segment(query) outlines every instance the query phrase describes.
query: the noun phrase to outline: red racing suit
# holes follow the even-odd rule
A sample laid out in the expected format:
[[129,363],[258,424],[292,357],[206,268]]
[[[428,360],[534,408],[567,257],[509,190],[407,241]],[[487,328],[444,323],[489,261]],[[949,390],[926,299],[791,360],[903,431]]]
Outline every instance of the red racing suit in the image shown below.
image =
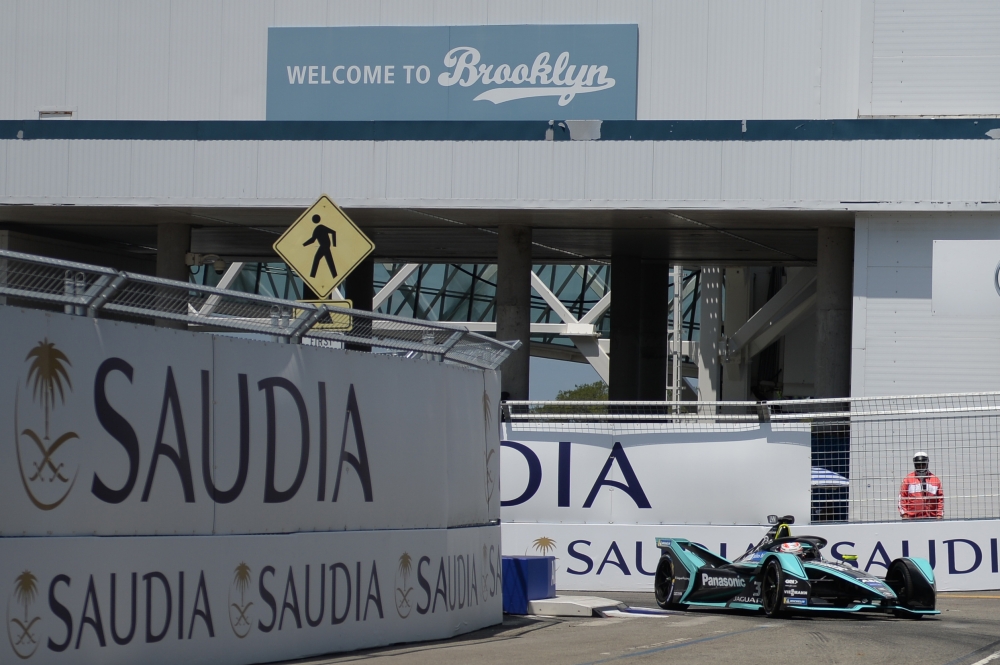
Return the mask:
[[939,519],[943,517],[944,500],[943,487],[939,478],[929,471],[925,476],[921,477],[915,471],[907,475],[900,488],[898,504],[899,513],[905,519],[919,519],[924,518]]

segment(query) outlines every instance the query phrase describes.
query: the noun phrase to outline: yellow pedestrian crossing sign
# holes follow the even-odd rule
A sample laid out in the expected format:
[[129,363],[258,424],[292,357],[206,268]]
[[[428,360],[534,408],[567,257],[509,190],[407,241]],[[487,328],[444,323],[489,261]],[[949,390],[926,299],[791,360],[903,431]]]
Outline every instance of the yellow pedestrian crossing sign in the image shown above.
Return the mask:
[[328,196],[323,195],[290,226],[272,246],[275,251],[302,279],[319,298],[324,299],[375,249],[371,241]]

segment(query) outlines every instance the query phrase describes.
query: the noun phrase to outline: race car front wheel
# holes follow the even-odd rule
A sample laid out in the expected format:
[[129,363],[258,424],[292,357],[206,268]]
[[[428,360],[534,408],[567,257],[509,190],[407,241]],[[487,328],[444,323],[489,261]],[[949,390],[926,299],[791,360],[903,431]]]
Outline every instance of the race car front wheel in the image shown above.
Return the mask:
[[761,595],[762,606],[768,617],[776,617],[780,615],[783,609],[783,596],[784,572],[780,564],[776,559],[772,558],[767,563],[763,572]]
[[656,602],[662,609],[684,610],[686,605],[673,602],[673,598],[675,586],[675,577],[674,570],[675,566],[672,557],[668,554],[663,554],[659,560],[656,570],[654,580],[654,589]]
[[[890,565],[885,578],[885,582],[896,594],[898,604],[904,608],[917,609],[934,609],[932,600],[928,603],[926,598],[921,598],[920,594],[915,585],[915,578],[921,574],[913,562],[906,559],[896,559]],[[920,619],[922,615],[897,610],[893,612],[896,616],[901,618]]]

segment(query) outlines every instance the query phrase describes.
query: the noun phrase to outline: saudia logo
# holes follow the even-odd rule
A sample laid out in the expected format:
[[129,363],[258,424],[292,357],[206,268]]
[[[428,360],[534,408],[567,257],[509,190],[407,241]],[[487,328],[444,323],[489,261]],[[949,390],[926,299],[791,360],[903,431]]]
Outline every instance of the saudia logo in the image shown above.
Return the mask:
[[[73,390],[69,369],[73,365],[67,355],[46,337],[28,352],[24,360],[28,365],[24,387],[16,383],[13,419],[15,449],[21,483],[32,504],[45,512],[59,507],[71,494],[80,469],[70,444],[81,437],[76,431],[64,431],[59,416],[74,409],[62,409]],[[264,416],[266,420],[266,457],[264,465],[264,503],[284,503],[295,497],[304,482],[310,457],[310,425],[306,397],[296,384],[283,377],[268,377],[257,382],[258,390],[264,393]],[[140,440],[132,423],[111,405],[107,392],[108,377],[119,373],[131,384],[136,371],[123,358],[111,357],[100,363],[93,380],[93,405],[97,419],[104,429],[121,447],[127,458],[128,475],[121,487],[109,487],[95,470],[90,491],[99,500],[116,505],[127,500],[140,481]],[[164,458],[177,469],[186,503],[195,503],[194,471],[182,412],[180,393],[172,366],[167,366],[158,428],[140,500],[148,501],[159,462]],[[247,483],[251,446],[251,397],[247,374],[238,374],[238,473],[229,489],[216,487],[211,465],[211,378],[209,370],[201,370],[201,455],[202,477],[208,498],[218,504],[231,503],[241,496]],[[354,384],[349,384],[339,456],[334,448],[336,470],[331,502],[339,501],[346,466],[356,472],[366,504],[374,501],[370,469],[360,407]],[[276,404],[279,391],[288,395],[295,404],[301,436],[298,470],[290,487],[280,491],[276,485],[278,410]],[[327,413],[326,382],[318,382],[319,420],[319,484],[316,501],[327,501]],[[164,435],[171,420],[177,436],[176,449],[167,443]],[[347,450],[351,433],[357,454]]]
[[400,557],[397,571],[395,589],[395,599],[397,611],[400,617],[404,619],[408,617],[412,609],[412,603],[409,597],[414,588],[409,583],[409,579],[412,567],[412,558],[408,553],[404,552]]
[[252,627],[252,617],[249,611],[254,602],[246,600],[246,595],[251,583],[251,569],[245,562],[241,562],[234,570],[234,577],[229,592],[229,614],[231,626],[234,633],[240,639],[245,638],[249,633]]
[[609,67],[605,65],[584,65],[570,64],[570,52],[561,52],[550,65],[550,52],[538,53],[531,65],[523,64],[501,64],[481,63],[480,51],[470,46],[460,46],[450,50],[445,56],[444,65],[452,70],[438,75],[438,84],[448,87],[458,84],[462,87],[469,87],[477,83],[501,86],[490,89],[476,96],[473,101],[490,101],[497,105],[510,101],[538,97],[552,96],[559,97],[558,106],[567,106],[577,95],[603,91],[614,87],[616,80],[608,76]]
[[8,599],[7,616],[7,624],[8,638],[16,655],[22,659],[30,658],[38,647],[40,640],[34,631],[41,618],[31,610],[37,595],[37,576],[26,570],[16,577],[14,587]]
[[25,490],[33,504],[41,510],[51,510],[59,506],[67,497],[75,484],[78,468],[71,473],[64,462],[60,462],[64,445],[80,436],[71,430],[52,437],[50,425],[56,406],[64,404],[67,392],[72,392],[72,385],[67,368],[71,363],[68,357],[46,338],[28,352],[25,360],[30,363],[27,374],[26,388],[30,386],[32,397],[38,408],[34,416],[44,418],[43,437],[29,427],[20,429],[20,384],[16,387],[14,414],[15,443],[20,477]]

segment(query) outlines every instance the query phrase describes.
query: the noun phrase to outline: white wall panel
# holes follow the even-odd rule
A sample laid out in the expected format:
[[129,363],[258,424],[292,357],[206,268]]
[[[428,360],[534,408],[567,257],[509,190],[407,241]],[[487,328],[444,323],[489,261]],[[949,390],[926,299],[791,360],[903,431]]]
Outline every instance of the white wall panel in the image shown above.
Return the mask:
[[252,199],[256,197],[257,190],[258,142],[245,141],[196,142],[194,154],[193,193],[194,198],[233,199]]
[[108,141],[68,141],[68,181],[67,194],[71,197],[116,197],[127,198],[130,194],[131,166],[131,142],[122,140]]
[[519,145],[518,197],[522,200],[551,200],[584,199],[586,192],[586,142],[526,142]]
[[865,141],[862,146],[862,201],[905,201],[909,202],[925,200],[931,190],[933,149],[933,143],[928,141],[895,140],[897,141]]
[[342,199],[369,199],[373,193],[373,180],[383,180],[384,172],[378,175],[375,171],[375,144],[371,141],[330,141],[322,143],[322,173],[321,190],[336,201]]
[[229,120],[264,120],[266,116],[266,87],[267,29],[274,21],[274,0],[224,0],[222,10],[222,30],[221,34],[219,118]]
[[722,152],[722,198],[737,200],[780,200],[789,198],[791,174],[791,141],[779,142],[724,142]]
[[822,54],[817,45],[822,43],[823,28],[822,0],[767,0],[765,6],[763,84],[763,118],[818,118],[821,113]]
[[658,200],[714,200],[721,198],[722,184],[722,162],[723,142],[701,142],[679,141],[677,142],[656,142],[653,147],[653,197]]
[[861,25],[860,0],[823,0],[822,13],[822,76],[821,118],[852,118],[858,115],[858,98],[861,45],[860,41]]
[[379,25],[430,25],[434,23],[434,0],[379,0],[380,11],[379,20]]
[[[653,3],[649,30],[644,33],[640,27],[640,50],[644,41],[651,42],[647,59],[640,61],[640,70],[649,70],[648,79],[639,84],[648,88],[649,104],[648,115],[639,118],[690,119],[706,118],[709,57],[709,2],[692,3],[678,0]],[[654,39],[644,39],[652,33],[658,36]]]
[[289,199],[313,201],[319,195],[322,181],[322,141],[297,141],[289,142],[263,141],[259,143],[258,158],[258,174],[257,197],[261,199]]
[[1000,142],[990,141],[952,141],[933,141],[933,175],[931,196],[933,201],[1000,201]]
[[791,141],[790,196],[791,200],[824,201],[861,201],[861,156],[862,148],[860,142],[836,141]]
[[221,79],[222,0],[172,0],[170,30],[169,113],[170,120],[219,119]]
[[328,0],[327,7],[327,26],[370,26],[379,25],[380,17],[380,3],[367,0]]
[[995,369],[1000,360],[1000,333],[991,319],[933,315],[931,295],[932,253],[934,239],[1000,240],[1000,214],[919,213],[890,215],[872,213],[858,216],[858,225],[865,251],[856,251],[856,260],[864,261],[864,282],[855,284],[855,319],[863,306],[864,328],[854,325],[852,395],[877,395],[1000,390],[1000,380]]
[[896,0],[879,0],[875,6],[872,111],[875,115],[984,114],[1000,114],[1000,79],[996,74],[1000,66],[1000,42],[996,39],[1000,28],[1000,4],[987,0],[957,0],[945,3]]
[[537,0],[488,0],[488,20],[490,25],[511,24],[529,24],[542,22],[542,3]]
[[630,201],[647,200],[652,199],[654,170],[653,165],[653,142],[586,142],[586,193],[585,198],[593,200],[605,200]]
[[275,0],[274,26],[324,26],[327,22],[327,0]]
[[66,102],[68,107],[77,109],[73,119],[115,119],[117,115],[118,78],[119,16],[119,0],[76,0],[68,5],[68,13]]
[[460,200],[473,199],[500,200],[512,200],[517,198],[518,190],[518,152],[519,144],[515,142],[457,142],[454,144],[452,165],[453,173],[452,198]]
[[488,21],[488,0],[434,0],[433,7],[433,19],[435,24],[442,25],[486,25]]
[[170,0],[131,0],[120,4],[118,63],[118,119],[168,119],[170,50],[169,38],[170,12]]
[[552,24],[587,24],[597,22],[597,0],[541,0],[542,12],[542,22]]
[[0,66],[0,90],[5,90],[5,94],[0,95],[0,119],[8,119],[17,117],[15,113],[17,96],[16,91],[16,85],[18,70],[16,64],[16,44],[18,37],[18,0],[0,0],[0,15],[7,18],[0,22],[0,63],[14,63]]
[[386,199],[439,199],[451,197],[452,153],[452,145],[448,143],[434,142],[407,141],[390,143],[387,148],[386,189]]
[[195,141],[132,141],[132,161],[131,196],[139,198],[190,198],[193,193],[193,178]]
[[758,119],[763,117],[764,44],[765,22],[764,0],[712,0],[709,4],[709,19],[706,117],[710,119]]
[[17,71],[15,95],[17,104],[15,112],[17,118],[38,118],[38,108],[43,107],[64,107],[66,103],[66,51],[68,16],[68,0],[22,0],[17,7],[18,32],[14,65]]
[[67,196],[68,147],[69,141],[63,140],[18,141],[7,141],[7,195],[11,197],[41,197],[45,198]]

